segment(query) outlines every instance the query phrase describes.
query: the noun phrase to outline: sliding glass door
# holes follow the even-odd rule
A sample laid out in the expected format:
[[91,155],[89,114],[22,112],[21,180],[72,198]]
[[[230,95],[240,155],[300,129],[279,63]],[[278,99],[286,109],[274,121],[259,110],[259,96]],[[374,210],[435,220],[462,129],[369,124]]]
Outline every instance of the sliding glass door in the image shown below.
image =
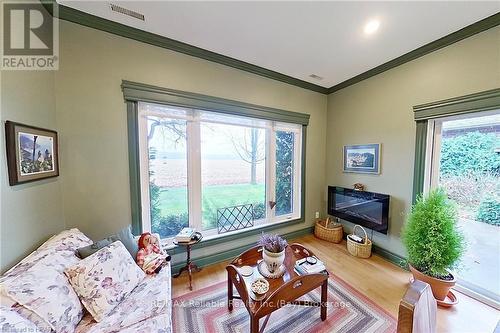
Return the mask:
[[467,250],[462,262],[462,267],[458,273],[459,285],[476,294],[487,297],[495,302],[500,303],[500,110],[429,120],[427,147],[426,173],[424,191],[439,186],[444,188],[449,197],[457,203],[459,223],[467,242]]

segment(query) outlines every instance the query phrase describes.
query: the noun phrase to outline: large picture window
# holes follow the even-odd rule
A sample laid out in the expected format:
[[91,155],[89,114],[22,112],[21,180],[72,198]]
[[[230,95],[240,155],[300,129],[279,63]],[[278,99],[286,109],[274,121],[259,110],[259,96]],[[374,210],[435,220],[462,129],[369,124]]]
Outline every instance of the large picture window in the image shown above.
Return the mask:
[[[159,233],[162,238],[173,238],[183,227],[190,226],[202,231],[205,236],[214,236],[225,231],[246,228],[257,228],[269,224],[301,219],[302,125],[174,106],[142,102],[138,102],[137,107],[140,173],[141,209],[142,229]],[[222,221],[231,224],[231,228],[221,225]]]

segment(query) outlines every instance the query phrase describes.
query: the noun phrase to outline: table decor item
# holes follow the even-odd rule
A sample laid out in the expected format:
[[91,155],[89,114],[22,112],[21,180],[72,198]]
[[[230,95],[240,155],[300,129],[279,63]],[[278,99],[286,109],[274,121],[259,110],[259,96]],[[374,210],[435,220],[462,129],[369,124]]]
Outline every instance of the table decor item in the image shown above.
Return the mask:
[[[359,225],[355,225],[352,234],[347,236],[347,246],[348,252],[352,255],[356,257],[365,258],[369,258],[371,255],[372,245],[372,241],[368,237],[366,232],[364,228]],[[356,232],[358,228],[363,232],[364,236],[362,239],[362,243],[357,243],[356,238],[361,236],[356,235]],[[358,236],[354,238],[353,236]]]
[[355,183],[354,185],[353,183],[353,189],[357,191],[363,191],[365,190],[365,186],[363,184],[359,183]]
[[192,237],[195,233],[195,231],[193,228],[185,227],[175,236],[175,240],[180,243],[185,243],[190,242]]
[[259,245],[263,247],[262,255],[263,259],[267,266],[269,273],[273,273],[277,270],[282,266],[285,258],[285,249],[288,244],[283,238],[276,234],[276,235],[265,234],[263,233],[260,238]]
[[310,257],[303,258],[299,260],[297,260],[294,267],[295,271],[301,275],[308,274],[313,274],[326,272],[326,268],[323,262],[319,260],[318,259],[318,258],[314,256],[310,256]]
[[314,233],[316,237],[330,242],[336,243],[340,243],[343,238],[343,228],[342,224],[331,221],[330,216],[326,219],[319,219],[315,224],[315,228]]
[[242,276],[247,277],[252,275],[253,273],[253,268],[250,266],[241,266],[243,267],[239,268],[239,272],[240,272]]
[[254,280],[251,285],[251,291],[258,296],[261,296],[265,294],[269,289],[269,283],[266,279],[262,278],[258,278]]
[[264,261],[265,260],[262,260],[258,263],[257,268],[259,273],[263,276],[267,278],[273,279],[280,278],[284,274],[286,270],[284,265],[279,266],[274,272],[270,272],[267,265]]

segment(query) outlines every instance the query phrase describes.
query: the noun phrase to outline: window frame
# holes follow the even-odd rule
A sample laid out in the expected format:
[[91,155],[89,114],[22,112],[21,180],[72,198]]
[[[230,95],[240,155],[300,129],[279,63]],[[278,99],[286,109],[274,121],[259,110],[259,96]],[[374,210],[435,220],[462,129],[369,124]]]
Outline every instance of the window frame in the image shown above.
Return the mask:
[[[302,128],[290,123],[277,123],[273,121],[264,121],[258,128],[265,130],[266,150],[266,162],[264,166],[266,175],[265,183],[266,189],[265,196],[266,218],[253,221],[256,227],[274,223],[278,223],[301,218],[301,205],[299,196],[301,185],[301,140]],[[231,121],[220,120],[216,121],[203,119],[203,111],[192,109],[185,109],[186,116],[178,116],[166,113],[162,114],[161,111],[148,111],[148,106],[163,107],[159,104],[148,102],[138,102],[139,160],[140,177],[141,181],[142,230],[151,231],[151,224],[150,209],[144,209],[150,206],[149,190],[150,174],[150,166],[148,142],[148,117],[153,116],[163,117],[167,119],[179,119],[186,122],[186,133],[187,191],[189,221],[194,223],[188,226],[198,230],[202,230],[204,237],[218,235],[217,228],[203,230],[202,218],[203,214],[202,205],[203,188],[202,181],[202,167],[203,159],[201,155],[202,147],[202,139],[201,128],[203,124],[218,124],[243,127],[250,126],[245,124],[239,125],[236,117]],[[271,199],[276,200],[276,137],[278,132],[288,132],[294,134],[293,156],[293,165],[299,168],[294,170],[292,180],[292,211],[281,215],[276,215],[276,209],[271,209],[267,203]],[[254,118],[244,117],[249,120]]]
[[305,218],[305,200],[306,134],[310,115],[277,109],[193,93],[175,90],[122,80],[122,89],[127,107],[127,117],[131,202],[132,228],[133,232],[136,236],[144,230],[142,221],[145,213],[142,207],[142,196],[149,196],[149,192],[144,190],[147,186],[141,186],[145,177],[141,177],[140,133],[144,133],[144,128],[140,129],[139,118],[139,102],[144,102],[209,111],[225,114],[266,120],[281,123],[288,123],[301,125],[300,141],[296,146],[300,153],[295,155],[296,161],[300,161],[300,174],[294,184],[300,185],[300,191],[295,191],[294,195],[298,197],[299,208],[296,215],[287,220],[279,222],[275,221],[254,227],[206,237],[203,242],[209,244],[215,244],[234,237],[240,237],[241,232],[250,235],[298,223],[303,223]]
[[432,120],[444,117],[494,110],[500,108],[500,88],[472,94],[424,104],[414,106],[413,108],[416,125],[415,150],[413,184],[412,203],[415,203],[417,197],[423,193],[426,186],[426,164],[431,162],[428,158],[428,151],[433,143],[429,138],[429,126],[432,126]]
[[[439,163],[439,157],[436,151],[435,146],[439,144],[441,139],[440,135],[441,131],[439,127],[444,117],[449,119],[453,116],[457,118],[475,113],[486,113],[486,112],[500,109],[500,88],[490,90],[440,101],[414,106],[413,108],[416,125],[415,152],[413,187],[413,195],[412,202],[414,203],[419,195],[426,193],[432,188],[435,176],[433,180],[432,174],[435,170],[436,163]],[[498,302],[486,291],[481,290],[465,281],[458,279],[455,289],[469,296],[496,308],[498,308]]]

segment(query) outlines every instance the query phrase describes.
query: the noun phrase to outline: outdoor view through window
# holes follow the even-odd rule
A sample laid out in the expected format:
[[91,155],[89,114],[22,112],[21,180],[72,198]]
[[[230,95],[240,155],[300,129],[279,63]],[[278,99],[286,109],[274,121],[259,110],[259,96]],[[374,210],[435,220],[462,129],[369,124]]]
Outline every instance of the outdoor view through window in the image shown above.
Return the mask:
[[300,218],[301,125],[283,123],[197,110],[144,103],[140,103],[139,112],[142,198],[143,216],[143,229],[159,233],[162,238],[174,237],[183,227],[191,226],[208,235]]
[[498,282],[500,278],[500,111],[482,113],[475,113],[467,116],[451,117],[436,120],[435,129],[435,146],[439,151],[439,162],[433,170],[433,186],[440,186],[445,189],[449,197],[456,202],[459,216],[459,225],[463,232],[467,242],[467,251],[463,259],[459,275],[462,284],[493,299],[500,300],[500,286]]

